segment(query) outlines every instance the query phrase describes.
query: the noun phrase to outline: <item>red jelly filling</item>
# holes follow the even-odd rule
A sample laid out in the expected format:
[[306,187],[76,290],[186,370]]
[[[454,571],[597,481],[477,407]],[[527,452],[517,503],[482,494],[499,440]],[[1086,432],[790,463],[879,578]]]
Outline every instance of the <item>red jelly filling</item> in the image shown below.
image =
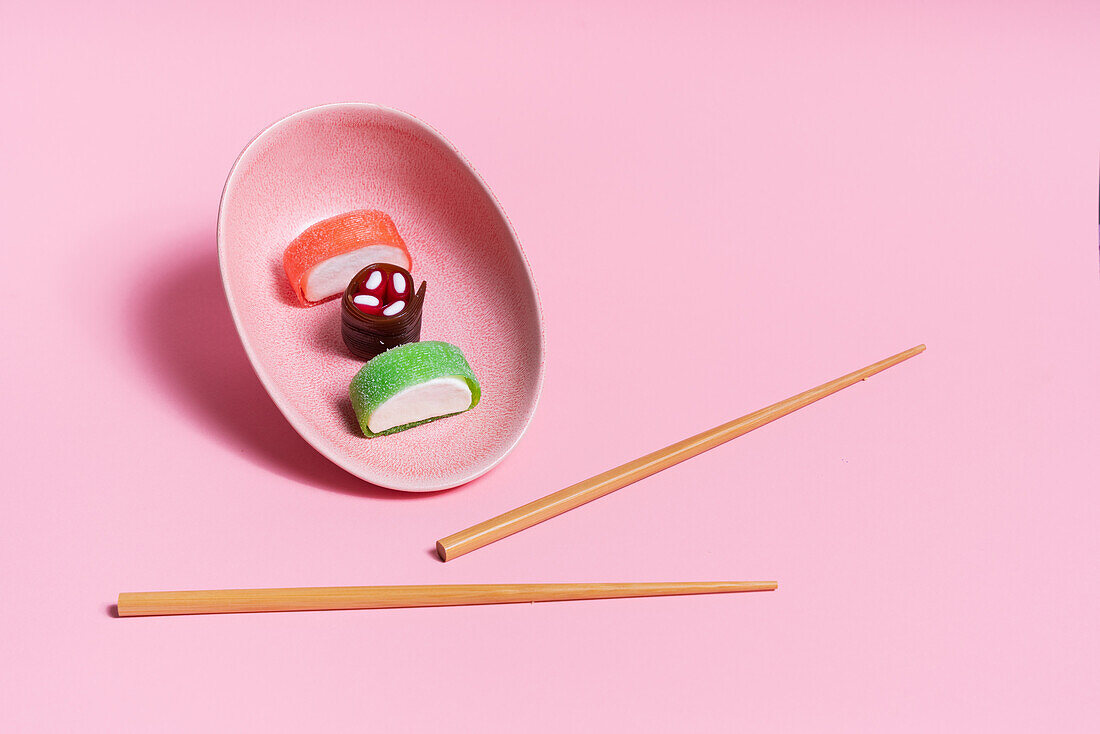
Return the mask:
[[407,300],[411,286],[407,278],[401,273],[395,272],[391,274],[390,281],[387,288],[387,298],[388,302],[392,302],[403,299]]
[[411,292],[412,284],[402,273],[390,273],[380,270],[370,270],[353,298],[353,303],[361,312],[374,315],[395,316],[403,312]]

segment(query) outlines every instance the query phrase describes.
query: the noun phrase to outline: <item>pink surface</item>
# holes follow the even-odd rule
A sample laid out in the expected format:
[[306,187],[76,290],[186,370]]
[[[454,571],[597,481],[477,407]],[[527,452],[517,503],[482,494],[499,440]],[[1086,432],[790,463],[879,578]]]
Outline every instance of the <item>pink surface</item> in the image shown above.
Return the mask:
[[[328,458],[355,475],[382,487],[411,491],[431,491],[457,486],[485,473],[502,460],[521,438],[535,410],[544,373],[542,320],[533,281],[515,235],[490,191],[458,153],[425,124],[398,111],[366,104],[327,105],[295,114],[264,131],[242,154],[229,177],[219,214],[219,259],[229,304],[251,362],[273,399],[299,433]],[[414,279],[428,282],[421,331],[422,340],[442,340],[459,346],[472,366],[482,387],[482,399],[475,410],[384,438],[367,441],[360,432],[348,394],[349,382],[364,363],[349,353],[340,336],[340,299],[305,308],[299,305],[281,264],[285,247],[310,225],[338,214],[359,209],[377,209],[390,215],[410,251]]]
[[[553,11],[508,4],[281,5],[87,6],[7,3],[0,13],[0,83],[6,100],[0,185],[8,317],[2,320],[6,487],[0,506],[0,571],[4,586],[0,731],[902,731],[1095,732],[1100,715],[1099,534],[1100,297],[1096,244],[1100,10],[1093,4],[948,3],[811,5],[569,5]],[[414,496],[366,487],[305,444],[276,409],[247,363],[221,290],[214,247],[216,207],[229,165],[252,134],[292,111],[334,100],[365,100],[410,111],[439,129],[477,166],[511,217],[538,280],[547,329],[546,389],[525,438],[499,467],[459,490]],[[120,620],[109,612],[119,590],[326,584],[778,578],[775,594],[470,608]],[[449,564],[429,553],[435,539],[482,518],[921,341],[927,353],[770,426],[591,505]],[[671,260],[702,280],[690,317],[659,281]]]

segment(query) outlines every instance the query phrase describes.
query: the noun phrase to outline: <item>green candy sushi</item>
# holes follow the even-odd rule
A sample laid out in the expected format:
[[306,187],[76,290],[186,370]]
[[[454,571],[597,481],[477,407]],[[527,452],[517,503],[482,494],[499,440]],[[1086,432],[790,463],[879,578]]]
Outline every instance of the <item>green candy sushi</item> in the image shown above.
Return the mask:
[[427,341],[408,343],[388,350],[374,357],[361,368],[351,381],[349,393],[359,425],[367,438],[390,434],[471,409],[477,405],[481,396],[481,388],[469,364],[458,347],[445,342]]

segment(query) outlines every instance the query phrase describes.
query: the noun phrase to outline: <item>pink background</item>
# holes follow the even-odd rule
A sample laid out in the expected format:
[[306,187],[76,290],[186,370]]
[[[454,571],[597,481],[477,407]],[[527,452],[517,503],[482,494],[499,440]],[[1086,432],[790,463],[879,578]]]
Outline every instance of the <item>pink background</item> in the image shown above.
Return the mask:
[[[195,3],[187,10],[42,2],[0,10],[3,257],[8,314],[2,322],[6,490],[0,503],[0,572],[3,584],[0,728],[5,731],[394,730],[1096,731],[1100,717],[1100,594],[1097,590],[1100,319],[1096,233],[1100,8],[1090,3],[787,4],[771,9],[713,4],[574,4],[539,10],[506,3],[296,6],[280,3]],[[549,332],[545,394],[526,438],[501,466],[466,488],[410,497],[368,487],[326,462],[296,435],[272,405],[245,361],[220,289],[213,241],[223,177],[244,144],[267,124],[299,108],[339,99],[379,102],[412,112],[439,129],[478,167],[514,222],[539,283]],[[495,607],[119,620],[109,609],[120,590],[323,584],[778,578],[778,593]],[[429,550],[438,536],[921,341],[926,354],[786,419],[564,517],[444,566]]]

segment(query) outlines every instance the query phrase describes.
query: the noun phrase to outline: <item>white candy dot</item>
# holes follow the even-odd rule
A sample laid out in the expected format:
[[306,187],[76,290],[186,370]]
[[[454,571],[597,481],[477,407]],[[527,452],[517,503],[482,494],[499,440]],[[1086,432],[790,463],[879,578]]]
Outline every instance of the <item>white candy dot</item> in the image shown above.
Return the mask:
[[386,307],[383,311],[383,315],[388,316],[392,316],[398,314],[403,310],[405,303],[403,300],[398,300]]
[[381,271],[375,270],[369,275],[367,280],[363,286],[369,289],[374,289],[378,287],[382,281],[383,276]]
[[394,288],[397,293],[404,294],[406,290],[406,280],[403,274],[399,273],[394,273],[392,277]]
[[364,305],[374,307],[378,306],[381,302],[379,298],[375,296],[367,294],[355,296],[353,300],[354,304]]

